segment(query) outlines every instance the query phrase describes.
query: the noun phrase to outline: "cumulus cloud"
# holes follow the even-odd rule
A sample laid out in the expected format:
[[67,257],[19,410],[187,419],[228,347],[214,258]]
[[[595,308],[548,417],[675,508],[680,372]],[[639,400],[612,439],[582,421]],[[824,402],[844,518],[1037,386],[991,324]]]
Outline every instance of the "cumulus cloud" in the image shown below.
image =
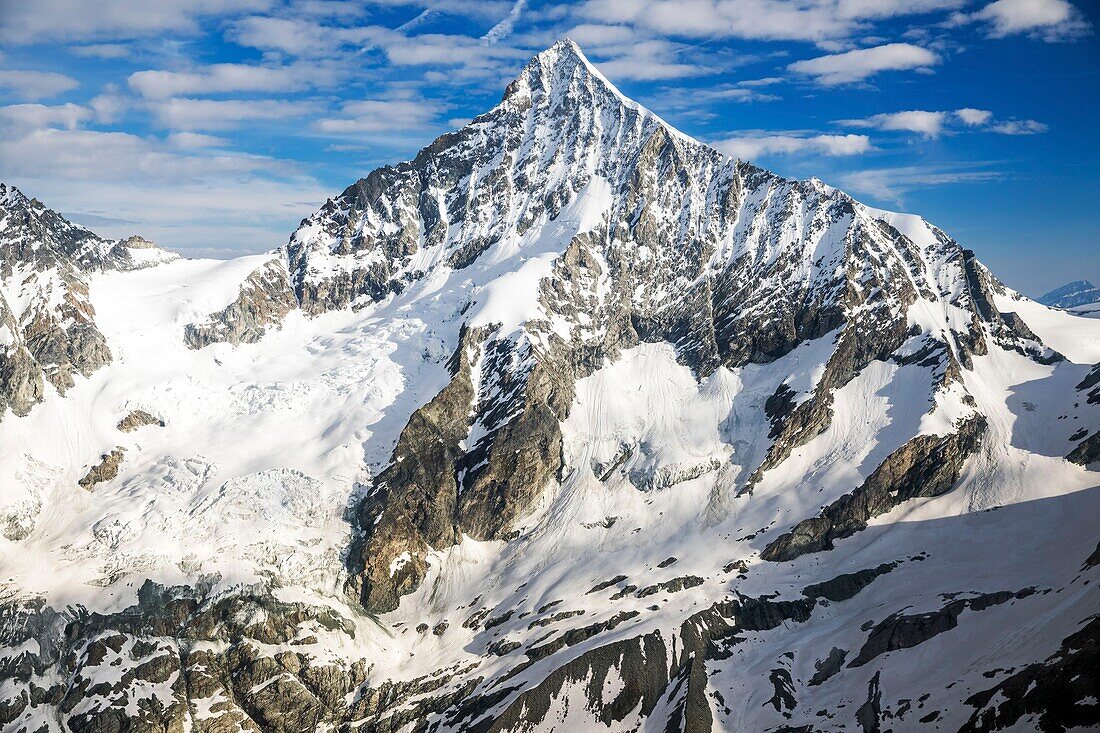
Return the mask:
[[976,22],[984,25],[990,37],[997,38],[1020,34],[1027,34],[1049,41],[1071,40],[1087,34],[1091,29],[1089,24],[1072,4],[1066,0],[997,0],[973,13],[957,13],[952,16],[949,25],[960,25]]
[[838,124],[854,127],[868,128],[892,131],[908,131],[917,132],[927,137],[938,137],[942,131],[948,113],[936,111],[911,110],[892,113],[878,114],[864,119],[842,120]]
[[992,111],[970,108],[962,108],[955,111],[956,116],[967,126],[980,126],[988,123],[992,116]]
[[19,104],[0,107],[0,119],[11,129],[33,129],[59,127],[66,129],[75,129],[78,125],[92,117],[90,109],[71,103],[60,105],[50,106],[39,104]]
[[78,87],[78,82],[74,79],[61,73],[21,70],[0,70],[0,88],[8,90],[18,98],[34,101],[55,96]]
[[789,70],[812,78],[821,85],[831,86],[860,81],[883,71],[927,68],[939,63],[940,59],[936,54],[924,48],[906,43],[892,43],[884,45],[798,61],[788,65]]
[[712,146],[727,155],[745,160],[751,160],[767,155],[785,155],[808,152],[833,156],[845,156],[861,154],[872,150],[869,138],[864,135],[819,135],[804,137],[783,134],[736,137],[730,137],[713,142]]

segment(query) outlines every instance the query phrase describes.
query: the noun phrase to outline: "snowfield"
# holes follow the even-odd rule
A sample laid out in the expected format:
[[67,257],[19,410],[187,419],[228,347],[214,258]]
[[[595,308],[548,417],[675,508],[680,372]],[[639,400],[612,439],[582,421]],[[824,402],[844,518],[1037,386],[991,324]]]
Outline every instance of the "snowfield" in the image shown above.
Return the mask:
[[[370,173],[305,221],[281,250],[226,261],[177,259],[145,246],[123,261],[109,243],[4,187],[0,277],[0,731],[583,731],[1088,730],[1100,724],[1097,687],[1100,467],[1100,320],[1046,307],[1007,289],[959,244],[920,217],[868,208],[820,181],[790,182],[689,139],[619,93],[568,40],[536,57],[495,108],[409,162]],[[197,323],[209,344],[186,337]]]

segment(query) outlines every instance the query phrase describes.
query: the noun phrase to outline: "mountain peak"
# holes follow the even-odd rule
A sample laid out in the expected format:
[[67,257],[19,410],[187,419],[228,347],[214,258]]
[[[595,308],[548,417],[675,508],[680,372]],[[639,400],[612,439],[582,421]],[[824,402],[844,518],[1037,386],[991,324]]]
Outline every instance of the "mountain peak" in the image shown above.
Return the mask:
[[1100,302],[1100,291],[1089,280],[1078,280],[1066,284],[1043,295],[1038,300],[1045,305],[1053,307],[1066,309],[1090,304],[1096,302]]
[[551,109],[578,109],[578,104],[560,104],[564,101],[583,102],[583,106],[603,109],[621,107],[658,122],[675,137],[698,144],[694,139],[678,130],[648,109],[622,93],[588,58],[576,42],[567,37],[561,39],[531,59],[520,74],[506,89],[501,103],[526,107],[534,95],[544,95],[554,100]]

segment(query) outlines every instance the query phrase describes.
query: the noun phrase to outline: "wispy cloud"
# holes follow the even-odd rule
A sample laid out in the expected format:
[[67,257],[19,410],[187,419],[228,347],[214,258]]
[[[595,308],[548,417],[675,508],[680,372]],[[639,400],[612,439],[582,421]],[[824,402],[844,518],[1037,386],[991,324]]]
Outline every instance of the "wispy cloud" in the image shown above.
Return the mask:
[[491,45],[496,43],[510,35],[513,31],[514,27],[526,5],[526,0],[515,0],[515,1],[507,16],[489,30],[481,39],[484,44]]
[[[921,166],[896,167],[862,170],[844,174],[839,177],[840,187],[851,193],[867,195],[886,202],[901,204],[905,194],[916,189],[953,184],[969,184],[997,180],[1003,176],[1000,172],[988,170],[976,170],[972,167],[962,168],[940,168]],[[974,166],[985,165],[979,163]]]

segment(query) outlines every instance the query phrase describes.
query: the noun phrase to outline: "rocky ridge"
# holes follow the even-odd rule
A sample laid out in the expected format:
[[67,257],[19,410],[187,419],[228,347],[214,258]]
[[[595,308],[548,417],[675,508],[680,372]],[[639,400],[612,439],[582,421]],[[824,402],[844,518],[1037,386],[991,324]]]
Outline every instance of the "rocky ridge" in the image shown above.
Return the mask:
[[[170,430],[126,433],[111,402],[109,443],[127,441],[98,465],[92,498],[110,509],[57,552],[104,569],[90,586],[131,601],[106,603],[93,592],[76,605],[14,591],[2,603],[0,717],[6,730],[639,730],[1007,729],[1037,719],[1050,726],[1098,724],[1086,674],[1095,658],[1094,541],[1088,521],[1098,506],[1090,451],[1100,412],[1085,326],[1077,343],[1046,327],[1047,312],[1012,293],[955,240],[919,218],[871,209],[819,181],[791,182],[690,140],[618,92],[569,41],[533,58],[495,109],[426,147],[413,161],[374,171],[304,221],[278,258],[252,263],[198,313],[211,314],[169,334],[182,368],[125,398],[150,410],[124,424],[169,424]],[[221,565],[138,543],[133,565],[111,564],[145,528],[168,534],[184,525],[181,544],[224,543],[233,560]],[[355,411],[368,401],[350,380],[366,362],[365,383],[402,383],[372,414]],[[12,546],[50,561],[47,527],[10,533]],[[307,362],[323,354],[310,380],[266,369],[269,361]],[[214,432],[201,450],[169,443],[191,423]],[[331,511],[345,511],[352,530],[333,539],[315,530]],[[95,257],[70,246],[69,266],[95,287]],[[230,471],[234,451],[215,451],[238,440],[255,452]],[[264,373],[212,389],[211,375]],[[343,493],[325,506],[329,466]],[[277,440],[301,424],[304,446]],[[67,477],[23,462],[24,475]],[[132,503],[146,525],[115,509]],[[299,565],[322,566],[324,584]],[[133,278],[155,292],[162,280]],[[244,443],[250,428],[268,441]],[[336,400],[310,402],[329,388]]]

